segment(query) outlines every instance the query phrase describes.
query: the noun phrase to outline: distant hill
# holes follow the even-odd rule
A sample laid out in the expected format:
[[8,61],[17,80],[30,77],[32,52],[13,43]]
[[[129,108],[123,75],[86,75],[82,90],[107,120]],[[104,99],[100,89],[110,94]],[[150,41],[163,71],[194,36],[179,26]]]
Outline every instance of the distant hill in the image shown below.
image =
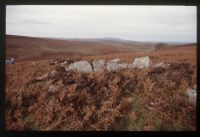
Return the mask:
[[[146,52],[152,51],[158,48],[163,48],[163,46],[157,44],[159,44],[160,43],[146,42],[139,42],[119,39],[110,37],[106,38],[76,39],[68,39],[50,38],[30,37],[22,36],[10,35],[6,35],[6,57],[13,57],[18,60],[29,60],[46,59],[58,57],[63,56],[67,57],[78,56],[86,56],[103,55],[117,53],[127,53],[139,51],[148,51]],[[168,44],[164,44],[165,47]]]
[[68,40],[73,40],[74,42],[74,40],[78,41],[82,41],[95,42],[134,42],[136,41],[125,40],[118,38],[108,37],[104,37],[106,38],[76,38],[70,39]]

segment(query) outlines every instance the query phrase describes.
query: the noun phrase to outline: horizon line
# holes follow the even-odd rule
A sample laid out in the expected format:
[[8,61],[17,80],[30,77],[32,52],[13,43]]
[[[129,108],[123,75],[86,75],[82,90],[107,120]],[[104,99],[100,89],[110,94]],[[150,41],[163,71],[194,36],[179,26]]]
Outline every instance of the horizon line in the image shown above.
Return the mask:
[[196,43],[198,42],[193,42],[189,41],[191,42],[184,41],[186,42],[170,41],[148,41],[142,40],[144,41],[139,40],[135,40],[127,39],[116,37],[109,36],[105,37],[107,36],[103,37],[75,37],[71,38],[65,37],[57,37],[51,36],[53,37],[41,36],[30,36],[26,35],[10,34],[5,34],[7,37],[7,35],[16,36],[28,37],[37,38],[44,38],[57,39],[57,40],[61,39],[65,40],[64,39],[68,40],[73,39],[104,39],[109,38],[122,40],[123,42],[123,40],[126,41],[141,42],[148,42],[163,43],[185,43],[189,44],[192,43]]

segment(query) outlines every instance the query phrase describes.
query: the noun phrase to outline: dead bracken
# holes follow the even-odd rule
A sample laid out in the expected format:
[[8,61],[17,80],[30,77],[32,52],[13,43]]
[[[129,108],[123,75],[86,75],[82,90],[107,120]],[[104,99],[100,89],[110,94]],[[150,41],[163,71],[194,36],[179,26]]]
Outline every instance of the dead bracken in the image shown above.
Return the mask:
[[[188,86],[195,85],[195,81],[191,80],[195,73],[190,63],[179,63],[163,67],[152,67],[144,69],[130,68],[113,71],[107,71],[105,70],[98,73],[88,73],[73,71],[66,71],[65,67],[57,65],[50,71],[45,73],[39,80],[33,79],[27,82],[20,92],[15,92],[15,94],[11,94],[7,93],[6,104],[6,125],[7,129],[16,130],[76,130],[80,131],[85,130],[121,130],[125,127],[129,131],[128,127],[121,124],[130,114],[134,114],[133,125],[132,130],[137,130],[137,126],[133,127],[135,122],[141,120],[140,116],[147,118],[146,114],[152,115],[148,120],[152,122],[151,128],[155,129],[156,125],[153,121],[153,115],[158,115],[156,116],[169,126],[161,130],[168,130],[168,128],[173,127],[172,123],[176,123],[181,122],[181,125],[188,125],[181,128],[193,130],[195,127],[195,113],[196,109],[185,94],[187,87],[183,87],[181,82],[185,82]],[[144,123],[142,123],[145,128],[149,129]],[[175,90],[181,92],[174,92]]]

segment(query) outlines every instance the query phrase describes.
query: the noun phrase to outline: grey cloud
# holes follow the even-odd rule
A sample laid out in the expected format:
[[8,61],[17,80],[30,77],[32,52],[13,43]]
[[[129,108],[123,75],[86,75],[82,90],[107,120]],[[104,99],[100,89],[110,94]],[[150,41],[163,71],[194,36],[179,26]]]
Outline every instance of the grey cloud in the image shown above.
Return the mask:
[[183,41],[196,42],[196,16],[197,12],[195,6],[82,6],[77,5],[59,6],[36,6],[38,5],[30,6],[23,5],[21,6],[7,6],[6,11],[6,34],[14,34],[31,36],[54,37],[78,38],[93,37],[116,37],[133,40],[150,41]]
[[21,23],[36,24],[45,25],[50,24],[52,23],[48,22],[38,21],[32,20],[25,19],[21,20]]

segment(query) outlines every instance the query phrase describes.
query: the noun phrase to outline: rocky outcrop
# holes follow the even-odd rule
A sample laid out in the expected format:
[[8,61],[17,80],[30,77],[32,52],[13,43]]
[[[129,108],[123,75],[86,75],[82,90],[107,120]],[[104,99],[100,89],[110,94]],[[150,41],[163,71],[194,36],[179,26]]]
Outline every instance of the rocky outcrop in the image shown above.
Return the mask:
[[106,68],[108,71],[112,71],[120,69],[119,68],[119,64],[115,63],[108,62]]
[[68,68],[70,70],[75,70],[79,72],[92,72],[93,71],[92,67],[88,61],[80,61],[72,63],[71,63]]
[[189,102],[195,105],[196,103],[196,95],[197,97],[196,89],[194,89],[188,88],[186,92],[188,96],[189,100]]
[[95,72],[99,72],[98,71],[100,72],[102,71],[106,68],[106,64],[104,60],[99,60],[97,61],[93,61],[92,63],[93,67],[93,71]]
[[108,63],[120,63],[121,60],[118,58],[116,58],[112,60]]
[[136,58],[135,59],[133,63],[133,64],[135,67],[140,69],[147,68],[150,66],[150,59],[147,55],[146,57]]
[[72,70],[80,72],[101,72],[105,70],[109,71],[113,71],[121,69],[133,68],[137,68],[141,69],[150,67],[150,65],[153,67],[153,68],[162,67],[167,67],[170,65],[163,62],[157,63],[153,65],[151,65],[152,64],[150,60],[149,56],[144,56],[146,57],[135,58],[132,64],[125,63],[121,63],[121,60],[118,58],[112,60],[107,62],[104,60],[97,60],[89,62],[87,61],[70,61],[65,61],[59,65],[66,68],[64,69],[67,71],[72,71]]
[[120,69],[124,69],[128,68],[128,65],[130,65],[126,63],[122,63],[118,65]]

